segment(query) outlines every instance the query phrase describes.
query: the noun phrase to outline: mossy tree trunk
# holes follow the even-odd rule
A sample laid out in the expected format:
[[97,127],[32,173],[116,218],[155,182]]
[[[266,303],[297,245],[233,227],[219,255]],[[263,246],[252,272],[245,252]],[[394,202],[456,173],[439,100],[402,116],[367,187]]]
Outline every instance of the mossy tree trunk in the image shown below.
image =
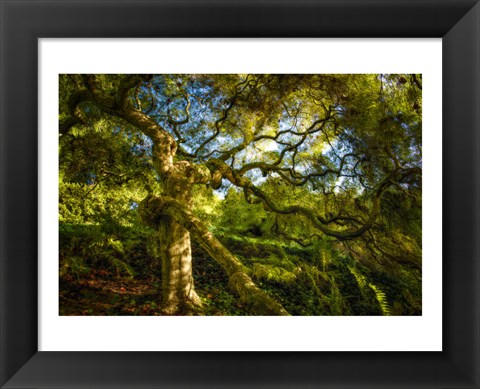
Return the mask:
[[171,197],[165,196],[160,197],[151,195],[147,197],[142,203],[139,209],[143,219],[148,223],[152,225],[156,225],[163,222],[164,218],[173,217],[175,221],[188,230],[197,243],[215,260],[222,266],[229,276],[229,287],[238,294],[242,302],[246,303],[256,315],[289,315],[287,311],[277,302],[259,288],[246,273],[242,265],[235,256],[218,241],[203,223],[186,207],[182,203]]
[[[201,306],[201,300],[195,291],[192,270],[192,255],[190,235],[189,231],[179,224],[174,217],[167,215],[162,215],[158,219],[157,227],[162,268],[162,310],[164,314],[174,315],[179,313],[188,314],[193,310]],[[186,164],[177,163],[173,165],[169,172],[164,178],[165,187],[164,192],[178,201],[187,209],[191,209],[192,203],[191,189],[193,184],[190,170]]]

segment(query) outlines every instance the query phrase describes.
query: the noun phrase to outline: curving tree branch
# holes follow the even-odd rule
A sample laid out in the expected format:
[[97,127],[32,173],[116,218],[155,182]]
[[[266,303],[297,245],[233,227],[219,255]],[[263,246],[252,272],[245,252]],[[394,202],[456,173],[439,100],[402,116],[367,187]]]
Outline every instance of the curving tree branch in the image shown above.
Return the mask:
[[[209,164],[210,168],[219,172],[225,178],[238,187],[241,187],[258,198],[272,211],[279,214],[300,214],[304,216],[319,230],[326,235],[342,240],[349,240],[361,236],[373,226],[380,211],[381,201],[382,194],[391,186],[398,182],[400,182],[408,176],[421,173],[420,168],[413,168],[401,169],[392,173],[380,182],[372,195],[371,202],[372,203],[368,218],[362,224],[358,218],[346,216],[337,216],[326,219],[312,209],[297,205],[293,206],[282,206],[278,204],[268,195],[262,190],[253,184],[250,179],[240,174],[222,161],[218,160],[211,160]],[[327,227],[328,224],[351,221],[355,224],[361,223],[361,226],[350,230],[337,230]]]

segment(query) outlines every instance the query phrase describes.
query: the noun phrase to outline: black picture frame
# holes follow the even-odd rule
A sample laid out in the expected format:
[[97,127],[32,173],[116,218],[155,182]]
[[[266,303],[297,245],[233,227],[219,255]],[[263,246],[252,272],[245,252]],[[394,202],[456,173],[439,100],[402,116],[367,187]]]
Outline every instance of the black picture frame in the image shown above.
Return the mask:
[[[250,1],[186,0],[168,1],[121,0],[117,1],[0,0],[1,61],[0,148],[0,260],[1,293],[0,308],[0,384],[2,388],[92,388],[217,387],[372,388],[480,388],[479,295],[479,238],[480,8],[478,0],[387,1],[383,0],[276,0]],[[240,353],[212,352],[38,352],[37,318],[38,172],[38,97],[37,39],[42,37],[425,37],[443,38],[443,54],[443,348],[443,352],[244,352]]]

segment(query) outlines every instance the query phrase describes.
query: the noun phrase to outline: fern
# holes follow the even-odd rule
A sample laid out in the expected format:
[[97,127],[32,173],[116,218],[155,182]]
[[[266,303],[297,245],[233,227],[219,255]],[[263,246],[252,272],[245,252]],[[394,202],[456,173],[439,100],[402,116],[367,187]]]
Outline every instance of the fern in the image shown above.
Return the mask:
[[110,257],[107,257],[108,262],[112,265],[116,272],[117,276],[117,278],[120,277],[121,272],[126,274],[128,278],[133,278],[135,274],[135,273],[131,266],[129,265],[124,261],[115,257],[114,257],[108,256]]
[[358,270],[350,266],[348,266],[348,268],[354,277],[356,281],[359,286],[361,292],[363,295],[365,291],[367,286],[367,281],[365,277],[357,271]]
[[361,293],[365,296],[367,291],[368,291],[367,287],[373,290],[376,299],[384,316],[391,316],[391,309],[388,302],[386,295],[382,290],[372,283],[368,282],[366,277],[358,272],[354,267],[348,266],[349,270],[356,280],[356,281],[359,286]]
[[60,277],[64,277],[68,275],[75,276],[80,281],[80,276],[85,274],[89,272],[90,268],[86,264],[84,260],[81,256],[68,256],[60,259],[60,267],[59,271]]
[[337,285],[334,277],[331,277],[331,292],[329,300],[330,300],[330,314],[334,316],[341,316],[345,314],[344,303],[343,297]]
[[374,292],[381,309],[384,316],[391,316],[391,310],[385,293],[372,283],[367,284]]

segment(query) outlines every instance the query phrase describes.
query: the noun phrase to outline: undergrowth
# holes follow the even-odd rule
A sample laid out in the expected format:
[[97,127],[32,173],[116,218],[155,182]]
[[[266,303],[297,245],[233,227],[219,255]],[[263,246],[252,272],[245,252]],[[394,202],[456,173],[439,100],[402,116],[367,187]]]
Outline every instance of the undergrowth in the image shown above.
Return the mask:
[[[408,281],[403,278],[396,279],[363,266],[327,242],[319,242],[315,245],[306,247],[259,237],[244,236],[216,231],[219,238],[242,262],[246,271],[259,286],[283,305],[290,314],[307,316],[312,315],[330,316],[359,315],[384,315],[421,314],[421,307],[411,303],[419,300],[412,295],[419,292],[412,288],[408,288]],[[71,225],[65,224],[60,226],[60,269],[61,289],[60,314],[99,315],[158,315],[161,292],[161,271],[154,232],[147,229],[120,228],[107,230],[95,225]],[[202,315],[251,315],[249,308],[238,301],[237,296],[228,288],[228,278],[222,267],[192,241],[193,263],[193,273],[196,290],[203,303]]]

